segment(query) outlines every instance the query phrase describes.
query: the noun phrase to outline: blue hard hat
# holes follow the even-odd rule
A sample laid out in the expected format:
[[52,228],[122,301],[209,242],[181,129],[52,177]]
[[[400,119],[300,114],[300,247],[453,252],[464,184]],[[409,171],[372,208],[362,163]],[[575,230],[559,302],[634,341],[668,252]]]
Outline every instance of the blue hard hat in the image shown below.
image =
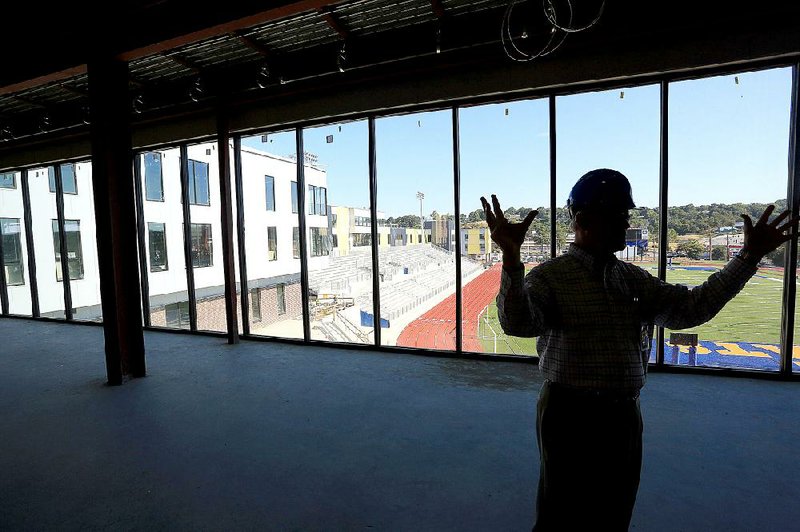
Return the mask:
[[618,171],[610,169],[596,169],[585,174],[576,182],[571,191],[566,204],[572,217],[578,211],[585,208],[620,209],[628,209],[635,208],[631,186],[627,178]]

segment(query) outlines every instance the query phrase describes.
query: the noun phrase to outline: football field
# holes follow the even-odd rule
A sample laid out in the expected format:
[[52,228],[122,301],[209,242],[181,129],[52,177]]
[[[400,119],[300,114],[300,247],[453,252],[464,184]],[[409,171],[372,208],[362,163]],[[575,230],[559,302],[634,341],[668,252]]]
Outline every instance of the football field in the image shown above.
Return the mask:
[[[700,326],[680,331],[698,334],[697,364],[727,367],[743,367],[759,369],[777,369],[779,365],[779,351],[782,289],[782,271],[761,268],[736,297],[712,320]],[[479,331],[485,352],[510,353],[524,355],[536,355],[536,339],[511,337],[503,334],[496,317],[496,307],[493,303],[487,310],[486,317],[482,318]],[[676,266],[667,271],[667,282],[693,287],[701,284],[723,264],[712,264]],[[665,361],[672,363],[673,351],[668,343],[670,330],[666,330]],[[679,364],[686,364],[688,357],[688,347],[680,347]],[[795,348],[795,368],[800,371],[800,348]],[[657,272],[654,264],[646,264],[642,266],[655,276]],[[795,322],[795,344],[797,342],[800,329]]]

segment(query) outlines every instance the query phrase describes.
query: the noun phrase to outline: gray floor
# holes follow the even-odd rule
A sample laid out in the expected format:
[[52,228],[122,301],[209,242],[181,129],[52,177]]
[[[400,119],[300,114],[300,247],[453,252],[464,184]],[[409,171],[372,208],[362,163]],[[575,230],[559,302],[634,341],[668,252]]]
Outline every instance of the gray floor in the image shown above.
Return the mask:
[[[534,435],[535,399],[540,383],[536,366],[255,343],[227,346],[221,339],[148,332],[148,377],[117,387],[106,387],[101,328],[0,319],[0,529],[25,530],[510,530],[529,530],[533,519],[537,458]],[[632,529],[651,531],[780,531],[800,528],[800,414],[797,397],[800,384],[743,379],[653,374],[642,395],[645,420],[645,464]]]

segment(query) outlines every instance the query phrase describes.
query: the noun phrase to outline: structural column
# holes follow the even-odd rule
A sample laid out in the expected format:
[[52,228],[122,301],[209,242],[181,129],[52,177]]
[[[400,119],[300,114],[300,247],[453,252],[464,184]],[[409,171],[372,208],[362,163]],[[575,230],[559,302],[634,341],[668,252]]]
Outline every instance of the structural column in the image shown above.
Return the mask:
[[137,236],[128,91],[128,64],[111,58],[98,58],[88,64],[91,127],[92,163],[98,251],[108,384],[117,385],[132,377],[145,376],[145,361],[137,250]]

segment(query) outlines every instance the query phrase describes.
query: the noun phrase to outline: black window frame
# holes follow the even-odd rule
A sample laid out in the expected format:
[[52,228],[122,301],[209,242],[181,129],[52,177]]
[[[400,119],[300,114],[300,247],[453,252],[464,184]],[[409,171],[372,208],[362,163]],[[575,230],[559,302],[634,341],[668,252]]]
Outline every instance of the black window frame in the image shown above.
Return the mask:
[[[188,159],[189,204],[199,206],[211,206],[211,195],[209,169],[209,163],[192,159]],[[205,168],[205,190],[207,194],[207,202],[205,203],[198,201],[197,194],[198,187],[197,186],[198,176],[196,168],[199,166]]]
[[277,261],[278,259],[277,248],[278,250],[277,230],[277,226],[267,226],[267,258],[268,262]]
[[[168,252],[166,236],[166,230],[165,223],[159,222],[147,222],[148,230],[148,242],[149,262],[150,272],[163,272],[169,270],[168,259]],[[161,232],[163,236],[163,252],[164,256],[163,267],[154,264],[153,260],[154,254],[154,246],[153,233],[160,232],[152,230],[152,226],[161,226]]]
[[[206,223],[196,223],[192,222],[190,225],[191,243],[192,269],[196,269],[209,267],[213,267],[213,228],[212,224]],[[197,237],[202,237],[203,231],[208,237],[206,241],[208,249],[207,257],[208,263],[204,264],[200,259],[205,257],[201,256],[198,250],[198,245]],[[201,234],[196,236],[195,230],[200,230]],[[208,229],[204,231],[206,227]]]
[[[22,227],[20,218],[0,218],[0,238],[2,242],[3,264],[5,272],[5,280],[7,286],[25,286],[25,273],[22,246]],[[7,233],[6,229],[8,222],[15,223],[19,227],[19,231],[15,233]],[[12,270],[11,265],[17,266]],[[20,281],[16,281],[17,277]]]
[[[84,279],[85,275],[82,248],[82,239],[80,229],[80,220],[64,219],[64,225],[65,237],[67,245],[69,278],[70,281]],[[53,235],[56,278],[57,282],[63,282],[63,273],[61,269],[60,241],[58,223],[58,219],[51,219],[52,225]],[[77,234],[77,249],[76,258],[74,259],[69,256],[72,248],[71,243],[71,235]],[[73,277],[73,264],[79,265],[79,274]],[[70,224],[77,224],[77,231],[70,231]],[[73,235],[72,241],[74,244],[75,240]]]
[[[144,170],[145,197],[146,201],[164,202],[165,200],[163,181],[163,155],[159,152],[145,152],[142,156],[142,162]],[[157,197],[155,196],[151,197],[150,175],[148,171],[149,166],[148,163],[148,158],[152,158],[152,160],[157,161],[158,177],[158,190],[161,194]]]
[[[265,191],[266,207],[266,211],[272,212],[276,211],[275,183],[274,176],[269,175],[265,175]],[[270,199],[271,201],[271,209],[270,206]]]
[[[62,189],[64,194],[77,195],[79,193],[78,189],[76,165],[75,163],[61,163],[61,173]],[[53,165],[47,167],[49,190],[52,193],[56,193],[55,173]],[[71,168],[72,184],[74,188],[71,191],[68,187],[69,181],[65,179],[65,168]]]
[[[4,189],[15,190],[17,187],[16,172],[0,172],[0,189]],[[3,178],[8,178],[10,175],[11,181],[10,186],[3,183]]]

